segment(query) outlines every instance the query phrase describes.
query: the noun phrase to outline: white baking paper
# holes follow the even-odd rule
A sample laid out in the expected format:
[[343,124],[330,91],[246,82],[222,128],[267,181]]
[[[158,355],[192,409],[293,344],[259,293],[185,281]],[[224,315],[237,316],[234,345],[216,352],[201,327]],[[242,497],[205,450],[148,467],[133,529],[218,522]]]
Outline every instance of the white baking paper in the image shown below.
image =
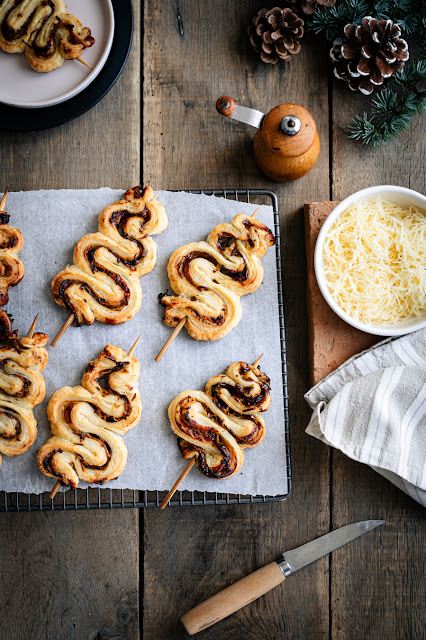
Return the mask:
[[[32,448],[20,457],[4,457],[0,472],[0,490],[36,493],[50,490],[55,482],[41,474],[37,467],[36,456],[39,447],[51,434],[46,414],[47,402],[56,390],[66,385],[79,385],[86,366],[109,343],[128,350],[140,333],[142,339],[135,354],[141,364],[140,389],[143,408],[141,423],[123,437],[129,451],[127,466],[119,478],[108,483],[107,487],[146,490],[169,490],[185,466],[167,418],[167,407],[176,394],[188,389],[203,389],[209,378],[224,372],[229,364],[235,361],[253,362],[264,352],[261,367],[271,379],[272,404],[265,414],[266,434],[262,443],[255,448],[245,450],[245,460],[238,474],[226,481],[204,478],[195,467],[181,485],[181,489],[229,493],[274,495],[287,493],[287,478],[275,248],[270,248],[263,259],[264,281],[258,291],[242,298],[243,313],[241,321],[226,337],[214,342],[197,342],[183,329],[159,364],[153,360],[172,330],[162,324],[162,308],[156,296],[168,289],[167,266],[168,258],[175,249],[191,241],[204,240],[212,228],[222,222],[231,220],[238,213],[251,213],[255,206],[210,196],[183,193],[159,192],[158,199],[166,207],[169,223],[167,230],[154,238],[158,247],[158,261],[154,271],[142,278],[143,298],[141,310],[132,320],[122,325],[110,326],[99,323],[78,328],[72,325],[54,349],[48,346],[49,362],[43,373],[47,389],[45,401],[34,410],[38,425],[38,437]],[[26,334],[35,315],[39,314],[37,329],[53,337],[68,316],[67,310],[55,304],[51,295],[50,284],[55,274],[71,262],[75,244],[85,234],[97,231],[97,214],[105,207],[122,198],[124,192],[104,188],[96,190],[68,190],[9,193],[6,208],[10,216],[10,225],[18,227],[24,235],[25,245],[19,255],[25,266],[25,277],[17,287],[10,290],[10,300],[6,308],[15,318],[13,327]],[[273,210],[263,205],[256,216],[273,230]]]

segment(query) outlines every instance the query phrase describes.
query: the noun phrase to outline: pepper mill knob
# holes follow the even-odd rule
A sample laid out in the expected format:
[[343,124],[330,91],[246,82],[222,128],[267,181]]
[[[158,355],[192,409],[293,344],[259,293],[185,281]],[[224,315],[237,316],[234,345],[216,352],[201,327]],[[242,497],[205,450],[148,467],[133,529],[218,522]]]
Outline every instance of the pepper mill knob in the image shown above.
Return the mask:
[[258,111],[237,105],[233,99],[226,95],[218,99],[216,106],[218,112],[233,119],[252,125],[258,129],[254,138],[253,147],[256,162],[261,170],[272,180],[283,182],[295,180],[300,178],[310,171],[317,161],[320,149],[320,143],[314,120],[309,112],[299,105],[288,103],[279,105],[271,110],[266,116]]

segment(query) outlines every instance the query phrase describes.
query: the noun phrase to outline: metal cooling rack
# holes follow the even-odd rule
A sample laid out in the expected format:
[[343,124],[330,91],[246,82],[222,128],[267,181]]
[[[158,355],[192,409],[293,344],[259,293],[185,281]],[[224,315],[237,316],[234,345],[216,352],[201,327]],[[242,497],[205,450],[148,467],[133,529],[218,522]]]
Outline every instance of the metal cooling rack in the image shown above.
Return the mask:
[[[284,315],[282,283],[280,229],[277,197],[272,191],[261,189],[236,189],[216,190],[190,190],[189,193],[212,195],[249,203],[272,205],[274,216],[274,229],[276,241],[276,262],[278,286],[278,294],[284,406],[284,430],[285,434],[288,490],[286,494],[274,496],[255,495],[257,496],[193,491],[177,491],[168,506],[185,506],[260,503],[283,501],[289,497],[291,490],[291,477],[287,372]],[[68,490],[58,493],[52,501],[47,493],[36,495],[32,494],[0,492],[0,512],[37,511],[72,510],[128,508],[159,507],[167,492],[96,488]]]

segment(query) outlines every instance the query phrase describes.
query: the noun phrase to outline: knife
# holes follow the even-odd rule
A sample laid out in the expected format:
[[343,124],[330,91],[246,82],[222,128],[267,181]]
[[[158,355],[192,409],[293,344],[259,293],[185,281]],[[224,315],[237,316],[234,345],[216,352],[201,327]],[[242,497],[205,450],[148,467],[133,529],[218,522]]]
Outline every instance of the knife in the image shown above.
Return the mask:
[[189,635],[193,635],[230,615],[266,593],[281,583],[293,573],[373,529],[385,523],[383,520],[369,520],[350,524],[329,533],[297,548],[283,553],[282,560],[275,561],[261,568],[218,593],[185,614],[180,618]]

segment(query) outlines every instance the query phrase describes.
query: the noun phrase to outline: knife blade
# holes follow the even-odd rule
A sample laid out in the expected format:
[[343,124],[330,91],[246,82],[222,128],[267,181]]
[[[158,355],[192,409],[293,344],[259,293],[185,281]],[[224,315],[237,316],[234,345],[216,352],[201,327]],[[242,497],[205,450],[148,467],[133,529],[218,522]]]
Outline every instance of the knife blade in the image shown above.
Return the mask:
[[281,583],[290,575],[335,550],[383,524],[384,520],[369,520],[350,524],[333,531],[295,549],[287,551],[282,554],[282,560],[272,562],[228,587],[188,612],[180,618],[189,635],[193,635],[230,615],[266,593]]

